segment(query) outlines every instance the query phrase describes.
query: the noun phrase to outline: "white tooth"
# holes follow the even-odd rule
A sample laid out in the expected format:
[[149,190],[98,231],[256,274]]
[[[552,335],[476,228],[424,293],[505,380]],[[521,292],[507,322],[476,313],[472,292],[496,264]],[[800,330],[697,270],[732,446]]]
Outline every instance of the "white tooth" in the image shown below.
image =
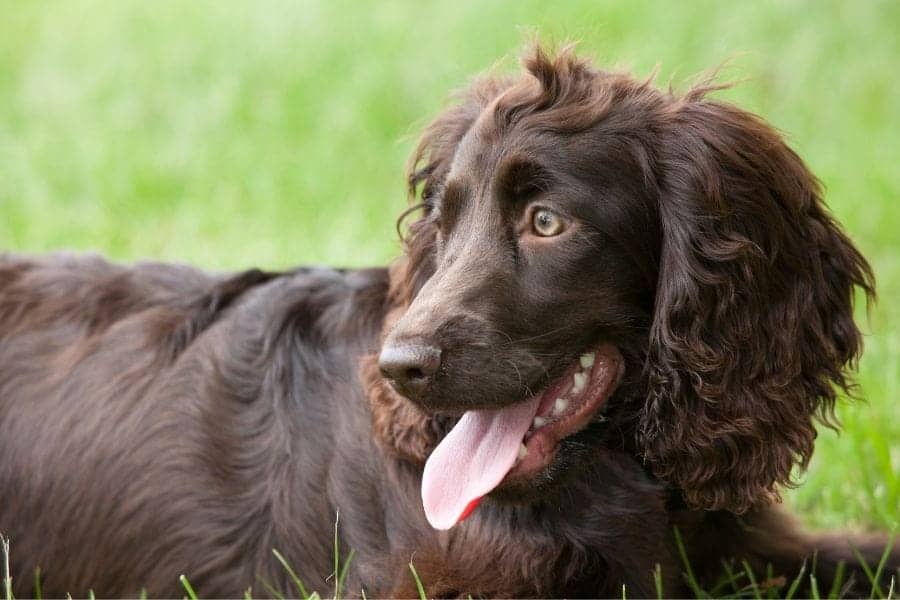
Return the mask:
[[583,373],[575,373],[573,377],[573,384],[572,389],[573,393],[577,394],[581,392],[584,388],[587,380],[587,375]]
[[521,443],[518,452],[518,459],[520,460],[526,457],[527,455],[527,449],[524,443]]
[[553,411],[555,415],[559,415],[565,411],[568,405],[568,399],[562,397],[556,399],[554,405],[554,411]]
[[533,425],[533,429],[537,429],[543,426],[547,423],[546,419],[542,417],[537,416],[534,418]]
[[579,360],[582,369],[587,369],[593,366],[595,358],[595,352],[591,352],[582,355]]

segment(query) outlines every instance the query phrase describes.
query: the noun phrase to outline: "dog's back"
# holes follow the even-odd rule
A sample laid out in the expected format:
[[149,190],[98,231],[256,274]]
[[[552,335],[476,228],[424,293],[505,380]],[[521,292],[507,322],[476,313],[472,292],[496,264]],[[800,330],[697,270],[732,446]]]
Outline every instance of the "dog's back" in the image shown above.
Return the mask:
[[[323,337],[324,328],[367,327],[365,318],[352,313],[359,293],[377,296],[370,304],[380,306],[380,273],[303,270],[278,277],[253,270],[233,276],[210,276],[188,267],[154,264],[123,268],[97,258],[62,256],[34,259],[2,257],[0,266],[0,531],[12,540],[11,558],[17,596],[31,595],[34,569],[40,567],[43,592],[50,595],[86,594],[90,588],[104,595],[137,594],[143,587],[152,595],[180,595],[178,575],[185,572],[209,594],[238,594],[267,570],[260,565],[279,544],[276,518],[289,511],[293,517],[328,520],[333,513],[325,498],[296,498],[303,508],[279,506],[276,492],[285,485],[322,487],[329,449],[328,406],[316,405],[316,381],[328,378],[325,367],[351,373],[347,359],[335,359]],[[329,554],[301,548],[329,548],[329,540],[304,531],[299,542],[306,572],[330,572]],[[341,335],[349,346],[365,336]],[[285,456],[293,451],[292,461],[300,466],[289,469]],[[289,525],[279,525],[286,536],[296,534]],[[284,385],[308,393],[293,395]],[[286,414],[302,409],[303,419]]]

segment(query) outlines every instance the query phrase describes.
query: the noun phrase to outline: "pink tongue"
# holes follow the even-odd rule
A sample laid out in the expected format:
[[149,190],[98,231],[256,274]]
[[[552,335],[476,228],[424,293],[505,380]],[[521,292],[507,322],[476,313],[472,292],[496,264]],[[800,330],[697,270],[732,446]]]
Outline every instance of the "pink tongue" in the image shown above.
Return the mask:
[[464,516],[468,506],[493,490],[503,479],[515,463],[521,443],[536,414],[540,397],[539,396],[500,410],[474,410],[466,412],[457,424],[430,455],[425,465],[422,484],[422,498],[426,517],[433,528],[443,530],[451,528]]

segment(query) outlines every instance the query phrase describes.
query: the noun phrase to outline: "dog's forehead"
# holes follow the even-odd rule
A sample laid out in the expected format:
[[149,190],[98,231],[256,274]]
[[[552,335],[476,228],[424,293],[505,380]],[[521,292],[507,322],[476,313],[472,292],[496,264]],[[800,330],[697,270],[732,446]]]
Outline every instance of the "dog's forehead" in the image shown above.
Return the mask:
[[508,171],[505,167],[518,163],[529,162],[549,166],[555,162],[570,163],[580,155],[583,144],[567,136],[548,130],[541,131],[514,126],[500,129],[492,124],[492,119],[484,116],[490,112],[487,108],[457,144],[446,181],[464,181],[468,186],[485,190],[496,178]]
[[471,184],[478,185],[485,175],[490,173],[500,157],[502,150],[501,140],[476,124],[468,130],[458,144],[448,173],[448,180],[459,179],[467,180]]

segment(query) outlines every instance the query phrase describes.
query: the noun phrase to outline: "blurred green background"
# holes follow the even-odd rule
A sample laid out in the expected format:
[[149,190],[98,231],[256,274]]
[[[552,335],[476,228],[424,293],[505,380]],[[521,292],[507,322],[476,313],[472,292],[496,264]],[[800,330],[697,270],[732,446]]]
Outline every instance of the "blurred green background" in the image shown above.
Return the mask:
[[210,269],[275,268],[298,264],[365,265],[385,263],[399,252],[393,222],[405,203],[403,169],[417,132],[444,104],[449,92],[486,67],[515,68],[517,51],[535,34],[551,43],[573,39],[604,66],[620,66],[645,76],[659,64],[659,82],[682,86],[696,74],[729,60],[723,77],[743,83],[720,95],[762,115],[780,128],[825,184],[828,203],[875,267],[882,302],[859,316],[868,334],[860,378],[866,403],[846,404],[838,411],[847,429],[840,436],[823,429],[812,468],[788,499],[811,525],[895,528],[900,520],[900,306],[900,91],[894,71],[900,59],[900,2],[549,2],[537,0],[428,2],[314,2],[0,2],[0,248],[31,253],[59,249],[96,250],[122,261],[149,257],[196,263]]

